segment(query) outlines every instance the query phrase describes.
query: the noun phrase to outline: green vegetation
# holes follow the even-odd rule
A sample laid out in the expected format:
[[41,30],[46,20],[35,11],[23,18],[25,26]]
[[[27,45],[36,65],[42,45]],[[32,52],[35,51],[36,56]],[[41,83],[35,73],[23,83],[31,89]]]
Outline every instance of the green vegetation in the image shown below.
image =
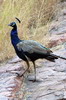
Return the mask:
[[10,33],[11,28],[9,27],[8,26],[9,23],[13,21],[15,21],[15,17],[17,17],[21,20],[21,24],[18,23],[18,27],[19,35],[21,39],[33,39],[38,41],[42,43],[44,43],[44,45],[47,45],[49,34],[46,33],[48,33],[48,29],[50,24],[50,22],[53,18],[54,15],[57,2],[61,1],[59,0],[18,0],[20,1],[16,0],[0,0],[3,2],[0,2],[1,3],[0,6],[0,61],[6,59],[13,57],[15,54],[12,46],[11,46],[9,33]]

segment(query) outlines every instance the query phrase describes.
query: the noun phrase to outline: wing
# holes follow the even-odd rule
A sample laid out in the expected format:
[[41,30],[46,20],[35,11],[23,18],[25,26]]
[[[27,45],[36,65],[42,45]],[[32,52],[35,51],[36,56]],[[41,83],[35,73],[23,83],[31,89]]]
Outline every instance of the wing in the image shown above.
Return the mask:
[[25,40],[21,41],[21,42],[17,44],[17,47],[19,51],[23,50],[25,52],[31,53],[35,53],[46,54],[52,52],[51,50],[43,46],[39,43],[35,41],[31,40]]

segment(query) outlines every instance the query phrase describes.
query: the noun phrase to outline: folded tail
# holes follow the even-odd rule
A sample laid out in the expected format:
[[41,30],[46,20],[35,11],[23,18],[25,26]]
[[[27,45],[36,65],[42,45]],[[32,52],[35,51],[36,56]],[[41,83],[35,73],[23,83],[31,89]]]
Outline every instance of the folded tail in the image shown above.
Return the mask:
[[58,58],[60,58],[66,60],[66,58],[64,57],[53,54],[50,55]]
[[58,58],[66,60],[66,58],[64,57],[59,56],[51,53],[48,57],[45,58],[50,61],[55,62],[55,59],[59,59]]

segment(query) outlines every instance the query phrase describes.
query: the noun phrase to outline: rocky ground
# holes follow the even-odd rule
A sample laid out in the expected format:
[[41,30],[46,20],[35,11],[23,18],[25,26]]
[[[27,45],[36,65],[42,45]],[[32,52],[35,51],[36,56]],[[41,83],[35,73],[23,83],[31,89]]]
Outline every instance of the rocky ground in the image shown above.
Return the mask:
[[[24,77],[20,78],[17,76],[16,72],[21,73],[25,72],[24,71],[24,68],[21,66],[24,66],[24,62],[22,61],[21,63],[21,60],[17,57],[9,61],[5,64],[1,65],[0,74],[0,100],[66,100],[66,61],[61,59],[56,60],[56,62],[55,63],[44,60],[40,60],[36,61],[36,64],[37,68],[36,66],[37,75],[36,73],[37,78],[37,82],[34,82],[28,80],[33,77],[35,76],[31,73],[28,77],[27,79],[26,75],[27,77],[27,73]],[[60,55],[64,57],[65,57],[66,53],[66,51],[63,47],[62,45],[62,48],[54,53]]]
[[[66,100],[66,61],[61,59],[56,60],[56,62],[55,63],[44,60],[45,59],[36,61],[36,65],[37,75],[36,73],[37,78],[37,82],[35,82],[29,81],[29,78],[32,78],[34,76],[33,73],[29,74],[28,78],[26,77],[27,75],[26,73],[25,76],[21,78],[18,77],[16,73],[16,72],[21,73],[23,73],[25,70],[26,69],[21,66],[24,66],[24,62],[22,61],[17,57],[14,58],[10,60],[5,64],[5,63],[0,65],[1,66],[0,69],[0,100]],[[62,3],[57,5],[61,10],[57,13],[55,19],[51,24],[49,30],[50,36],[49,43],[49,47],[53,47],[52,50],[53,50],[55,54],[65,57],[66,57],[66,1],[62,2]]]
[[[19,63],[18,61],[18,63],[14,62],[17,61],[17,57],[13,58],[12,60],[10,60],[6,63],[4,63],[0,65],[1,66],[0,69],[1,67],[0,72],[0,100],[20,100],[18,99],[19,97],[18,93],[23,83],[23,77],[20,78],[16,76],[18,75],[16,73],[17,71],[20,72],[20,69],[23,73],[24,69],[22,69],[22,65],[19,60],[18,58]],[[23,97],[23,93],[21,91],[21,97]]]

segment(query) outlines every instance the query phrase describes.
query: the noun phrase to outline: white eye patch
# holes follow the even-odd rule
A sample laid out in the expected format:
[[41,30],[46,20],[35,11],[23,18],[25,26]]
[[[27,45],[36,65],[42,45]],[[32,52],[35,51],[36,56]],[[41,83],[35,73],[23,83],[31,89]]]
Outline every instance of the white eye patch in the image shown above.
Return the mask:
[[14,26],[16,24],[14,23],[11,25]]

